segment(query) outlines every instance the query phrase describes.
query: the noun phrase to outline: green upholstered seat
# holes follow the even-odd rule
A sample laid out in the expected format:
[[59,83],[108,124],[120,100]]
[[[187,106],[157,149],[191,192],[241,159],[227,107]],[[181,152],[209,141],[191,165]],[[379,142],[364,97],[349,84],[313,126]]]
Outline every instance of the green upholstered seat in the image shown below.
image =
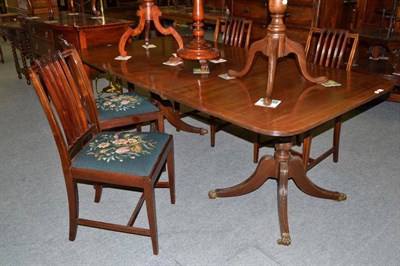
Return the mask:
[[157,160],[168,139],[169,135],[164,133],[150,132],[124,131],[116,132],[102,132],[90,141],[81,152],[76,155],[72,162],[72,168],[83,168],[101,171],[113,172],[130,174],[144,176],[150,176],[153,166],[157,165]]
[[136,115],[158,111],[160,110],[145,97],[133,92],[129,92],[118,95],[114,95],[96,99],[96,104],[99,112],[99,116],[100,120],[105,120],[128,116]]

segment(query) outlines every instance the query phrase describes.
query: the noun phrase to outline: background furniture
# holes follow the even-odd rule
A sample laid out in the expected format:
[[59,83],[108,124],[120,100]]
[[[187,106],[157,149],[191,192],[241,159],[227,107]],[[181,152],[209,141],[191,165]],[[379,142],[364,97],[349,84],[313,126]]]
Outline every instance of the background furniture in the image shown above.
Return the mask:
[[65,12],[60,12],[56,19],[49,24],[47,16],[40,15],[38,19],[26,20],[26,23],[30,36],[32,51],[34,57],[38,57],[47,54],[51,53],[55,50],[61,48],[57,40],[58,36],[62,36],[66,40],[74,45],[78,51],[85,48],[98,45],[107,44],[118,43],[119,39],[125,31],[128,28],[134,24],[130,21],[122,20],[111,18],[92,19],[92,15],[86,14],[80,14],[76,16],[72,16]]
[[[69,237],[70,241],[75,241],[78,225],[147,236],[151,237],[154,255],[159,253],[154,191],[155,187],[169,188],[171,204],[175,204],[174,171],[173,144],[172,136],[161,133],[149,133],[129,131],[111,132],[100,133],[97,110],[93,98],[80,94],[79,86],[90,83],[76,53],[65,50],[63,54],[57,53],[36,61],[36,65],[28,71],[53,133],[60,155],[68,196],[70,230]],[[98,188],[106,187],[143,192],[127,224],[122,225],[82,218],[79,213],[78,183],[91,184]],[[146,202],[147,215],[149,228],[133,227],[134,223],[144,202]],[[158,182],[161,173],[167,163],[169,182]],[[99,202],[101,195],[101,189],[97,189],[95,200]],[[54,110],[51,105],[50,100],[54,106]]]
[[400,15],[399,0],[358,0],[356,27],[352,31],[359,34],[360,38],[360,42],[358,54],[356,62],[357,66],[353,69],[356,71],[364,72],[380,76],[395,82],[397,87],[392,92],[389,100],[400,102],[400,21],[399,19]]
[[28,84],[30,84],[30,80],[26,72],[27,67],[29,63],[32,58],[30,43],[27,30],[22,22],[18,21],[9,21],[11,22],[0,23],[0,31],[2,36],[6,39],[10,41],[11,46],[16,70],[18,78],[22,80],[22,75],[24,75],[26,79]]

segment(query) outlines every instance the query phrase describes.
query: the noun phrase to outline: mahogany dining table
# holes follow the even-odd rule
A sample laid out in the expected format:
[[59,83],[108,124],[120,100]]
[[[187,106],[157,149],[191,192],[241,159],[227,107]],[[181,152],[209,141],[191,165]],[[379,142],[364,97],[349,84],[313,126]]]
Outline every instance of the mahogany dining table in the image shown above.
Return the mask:
[[295,60],[291,56],[278,59],[272,98],[282,102],[275,108],[255,106],[256,101],[265,96],[267,80],[268,59],[263,55],[258,54],[248,74],[244,77],[227,80],[218,77],[231,69],[240,71],[245,65],[247,51],[242,48],[232,47],[215,44],[221,53],[221,58],[228,60],[223,63],[209,63],[210,74],[193,74],[193,68],[199,67],[199,62],[185,60],[182,64],[175,66],[163,65],[176,52],[177,44],[172,37],[162,37],[149,40],[157,47],[148,49],[142,47],[143,41],[131,41],[126,46],[127,55],[132,57],[127,60],[115,60],[119,56],[118,45],[98,46],[82,50],[81,55],[84,63],[97,71],[107,72],[146,90],[160,98],[161,109],[170,123],[176,127],[186,131],[204,134],[205,130],[193,127],[180,120],[180,115],[168,102],[175,101],[194,109],[260,134],[276,137],[275,151],[273,156],[267,155],[261,158],[253,174],[241,183],[228,188],[210,190],[209,198],[245,195],[259,188],[269,179],[277,179],[279,188],[278,193],[279,218],[281,234],[277,244],[290,245],[291,241],[289,230],[287,205],[288,179],[292,179],[299,189],[310,196],[341,201],[346,199],[346,195],[342,193],[326,190],[316,185],[308,178],[301,158],[290,154],[292,137],[311,130],[327,122],[377,98],[387,96],[393,87],[393,82],[373,76],[355,72],[309,65],[308,70],[313,76],[326,76],[330,79],[339,82],[342,86],[328,87],[308,82],[301,74]]

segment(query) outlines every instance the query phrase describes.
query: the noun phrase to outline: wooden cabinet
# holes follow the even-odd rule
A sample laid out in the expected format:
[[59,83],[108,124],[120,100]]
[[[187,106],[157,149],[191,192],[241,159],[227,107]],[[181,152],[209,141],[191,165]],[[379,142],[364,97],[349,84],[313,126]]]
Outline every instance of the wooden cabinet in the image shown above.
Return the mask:
[[[31,0],[35,15],[42,14],[48,14],[48,7],[47,0]],[[23,16],[27,16],[28,14],[29,7],[28,6],[28,1],[26,0],[18,0],[17,4],[18,4],[17,8],[17,13],[22,15]],[[57,2],[57,0],[51,0],[51,3],[54,13],[58,13]]]
[[58,42],[58,36],[61,36],[75,46],[79,50],[98,45],[111,44],[118,44],[120,38],[127,29],[133,25],[132,21],[123,20],[111,18],[93,19],[91,15],[83,14],[72,16],[65,12],[60,12],[57,16],[55,20],[51,21],[48,20],[47,16],[41,16],[37,19],[25,20],[30,37],[32,52],[34,57],[38,57],[52,52],[56,49],[60,49],[60,46]]
[[263,38],[265,36],[267,27],[270,20],[268,13],[268,0],[256,0],[252,1],[240,0],[228,0],[226,5],[229,10],[229,12],[232,16],[239,17],[247,18],[253,20],[253,27],[251,37],[252,41]]

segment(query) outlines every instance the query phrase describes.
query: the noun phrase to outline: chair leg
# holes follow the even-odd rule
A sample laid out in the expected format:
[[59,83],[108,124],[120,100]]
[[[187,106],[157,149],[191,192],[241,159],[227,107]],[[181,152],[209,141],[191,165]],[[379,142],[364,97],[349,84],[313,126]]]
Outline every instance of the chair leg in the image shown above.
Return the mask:
[[312,137],[310,132],[308,132],[307,135],[304,136],[303,142],[302,157],[304,166],[307,172],[307,170],[308,166],[310,157],[310,153],[311,147]]
[[333,142],[333,160],[336,164],[338,162],[339,156],[339,150],[340,136],[341,126],[342,116],[340,116],[335,119],[334,131]]
[[68,201],[69,211],[69,239],[70,241],[74,241],[76,237],[77,231],[77,221],[79,210],[79,206],[78,191],[77,182],[70,177],[68,177],[65,179],[67,190]]
[[4,58],[1,46],[0,47],[0,62],[3,63],[4,63]]
[[253,145],[253,161],[254,163],[258,163],[259,156],[260,142],[260,134],[256,133],[255,133]]
[[[175,112],[176,112],[180,115],[181,115],[180,108],[180,103],[176,102],[174,102],[174,106]],[[176,131],[180,132],[179,131],[181,130],[177,127],[176,126]]]
[[215,142],[216,126],[216,120],[214,116],[210,116],[210,143],[211,147],[214,147],[215,146]]
[[152,184],[151,185],[151,180],[148,180],[144,186],[144,190],[146,205],[148,220],[150,233],[151,241],[152,241],[153,253],[154,255],[158,255],[159,251],[158,242],[157,221],[156,218],[155,197],[154,188]]
[[170,196],[171,204],[175,204],[175,169],[174,164],[175,166],[174,159],[174,149],[172,146],[171,150],[168,155],[167,160],[168,177],[169,181]]
[[95,195],[94,202],[99,203],[101,199],[102,192],[103,186],[101,185],[94,185],[95,193]]
[[159,118],[157,120],[157,132],[161,132],[161,133],[165,132],[164,117],[162,113],[161,113]]

